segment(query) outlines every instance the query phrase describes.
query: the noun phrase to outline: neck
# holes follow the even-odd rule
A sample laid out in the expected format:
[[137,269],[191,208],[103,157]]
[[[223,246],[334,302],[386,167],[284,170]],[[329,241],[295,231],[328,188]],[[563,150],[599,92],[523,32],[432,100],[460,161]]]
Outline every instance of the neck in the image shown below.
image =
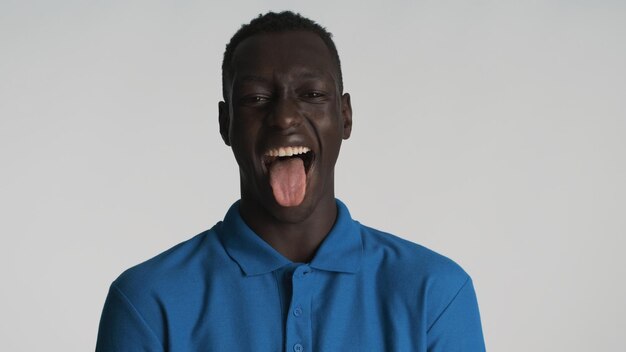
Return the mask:
[[[308,211],[307,210],[293,209],[294,213],[302,213],[295,219],[284,220],[257,202],[242,197],[240,204],[240,214],[249,227],[266,242],[285,257],[293,262],[310,262],[318,248],[334,225],[337,215],[337,206],[332,192],[329,196],[324,197]],[[292,211],[291,209],[281,209],[281,213]]]

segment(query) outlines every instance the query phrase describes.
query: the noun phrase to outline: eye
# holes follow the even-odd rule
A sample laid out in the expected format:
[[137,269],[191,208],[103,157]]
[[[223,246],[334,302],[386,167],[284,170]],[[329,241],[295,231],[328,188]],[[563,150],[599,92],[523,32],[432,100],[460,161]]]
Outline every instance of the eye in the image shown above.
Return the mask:
[[323,92],[317,91],[309,91],[304,94],[304,97],[308,99],[312,99],[317,100],[325,97],[325,95]]
[[242,105],[259,105],[264,104],[270,101],[270,97],[265,95],[261,95],[255,94],[257,95],[250,95],[242,97],[240,101]]
[[269,100],[270,99],[264,96],[254,96],[250,98],[250,101],[255,102],[261,102]]

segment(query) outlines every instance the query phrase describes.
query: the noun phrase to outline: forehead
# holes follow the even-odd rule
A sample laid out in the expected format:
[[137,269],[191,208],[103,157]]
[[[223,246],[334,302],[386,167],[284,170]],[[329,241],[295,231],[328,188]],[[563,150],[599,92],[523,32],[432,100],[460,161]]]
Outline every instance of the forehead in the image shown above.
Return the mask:
[[289,32],[266,33],[257,34],[246,39],[239,44],[233,54],[232,76],[235,81],[240,77],[248,75],[263,76],[271,76],[282,73],[287,74],[296,71],[301,71],[306,74],[314,74],[322,76],[328,76],[337,82],[338,69],[330,51],[322,39],[316,33],[305,31],[287,31]]

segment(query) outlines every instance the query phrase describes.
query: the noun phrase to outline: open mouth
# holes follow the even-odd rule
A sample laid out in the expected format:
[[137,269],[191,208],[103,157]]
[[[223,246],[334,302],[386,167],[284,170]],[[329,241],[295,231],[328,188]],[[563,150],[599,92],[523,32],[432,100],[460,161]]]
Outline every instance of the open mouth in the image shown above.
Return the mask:
[[292,158],[299,158],[303,161],[305,172],[307,175],[312,163],[314,157],[314,153],[310,148],[302,146],[294,146],[292,147],[284,147],[269,149],[264,155],[264,163],[267,169],[269,170],[272,164],[277,161],[285,161]]
[[298,206],[303,202],[306,192],[307,176],[314,159],[314,154],[310,148],[302,146],[291,146],[270,149],[265,153],[263,161],[269,176],[269,182],[276,201],[280,205],[284,207]]

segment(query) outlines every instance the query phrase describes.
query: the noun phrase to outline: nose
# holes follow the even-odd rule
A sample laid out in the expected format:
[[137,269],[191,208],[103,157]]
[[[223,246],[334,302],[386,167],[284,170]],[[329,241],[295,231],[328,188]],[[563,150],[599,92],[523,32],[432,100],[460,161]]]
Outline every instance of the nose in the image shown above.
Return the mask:
[[271,126],[281,130],[288,130],[300,125],[302,119],[297,102],[287,97],[282,97],[275,100],[273,106],[270,116],[269,122]]

